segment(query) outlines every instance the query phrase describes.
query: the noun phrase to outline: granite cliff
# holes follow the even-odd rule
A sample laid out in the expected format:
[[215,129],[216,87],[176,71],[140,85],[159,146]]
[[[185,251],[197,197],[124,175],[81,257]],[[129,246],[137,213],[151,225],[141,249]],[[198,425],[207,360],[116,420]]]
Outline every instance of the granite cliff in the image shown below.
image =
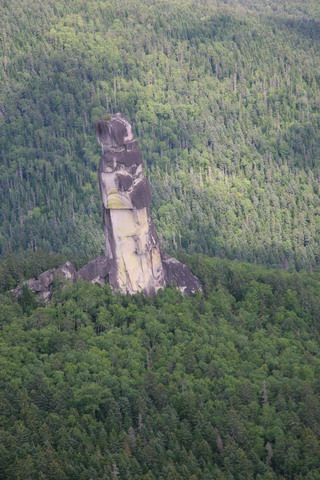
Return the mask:
[[[37,293],[46,301],[50,300],[53,281],[58,276],[65,278],[72,282],[84,280],[102,284],[108,282],[116,293],[124,293],[135,294],[140,292],[150,296],[167,284],[174,285],[182,292],[192,294],[201,289],[199,281],[181,262],[164,254],[160,248],[155,226],[149,211],[152,196],[150,184],[144,175],[142,155],[137,142],[133,137],[131,124],[121,115],[117,114],[99,120],[96,125],[97,138],[102,148],[102,154],[99,166],[99,182],[103,208],[105,243],[105,255],[95,259],[77,271],[70,261],[56,269],[47,270],[36,279],[31,279],[25,283],[31,290]],[[15,293],[19,293],[20,286]]]
[[109,282],[114,290],[132,294],[139,292],[150,294],[154,293],[165,285],[165,277],[159,244],[154,224],[150,216],[149,209],[151,201],[151,190],[149,182],[144,176],[142,156],[137,141],[133,139],[132,129],[127,120],[119,115],[115,115],[108,120],[99,120],[96,127],[98,140],[102,147],[102,155],[99,167],[99,180],[104,214],[105,254],[110,262]]

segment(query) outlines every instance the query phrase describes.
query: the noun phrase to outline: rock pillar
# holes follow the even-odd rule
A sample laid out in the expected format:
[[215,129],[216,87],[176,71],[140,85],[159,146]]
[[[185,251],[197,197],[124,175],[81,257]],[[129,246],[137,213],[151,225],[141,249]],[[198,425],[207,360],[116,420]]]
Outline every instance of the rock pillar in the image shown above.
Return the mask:
[[159,244],[154,224],[150,216],[149,209],[151,201],[151,190],[149,181],[144,177],[142,155],[137,142],[133,137],[131,124],[122,116],[117,114],[98,121],[96,126],[98,140],[102,147],[102,155],[99,167],[99,180],[104,212],[105,254],[109,261],[110,268],[109,275],[109,282],[113,289],[118,292],[134,294],[140,292],[151,294],[166,285]]

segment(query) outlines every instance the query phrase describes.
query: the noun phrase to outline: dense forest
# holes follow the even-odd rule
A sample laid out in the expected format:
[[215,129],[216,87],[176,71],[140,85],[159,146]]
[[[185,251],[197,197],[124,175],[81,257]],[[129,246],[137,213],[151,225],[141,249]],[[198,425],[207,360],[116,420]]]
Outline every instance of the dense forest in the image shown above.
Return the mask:
[[[316,0],[30,0],[0,0],[0,480],[320,480],[320,76],[320,2]],[[80,282],[73,284],[55,278],[51,304],[42,303],[24,286],[18,299],[11,290],[24,281],[71,259],[77,268],[101,253],[104,243],[97,171],[101,151],[94,134],[94,123],[106,113],[123,112],[132,124],[144,155],[146,172],[153,189],[152,213],[163,248],[185,263],[200,280],[204,290],[189,298],[170,285],[152,297],[113,294],[109,286]]]
[[257,266],[201,256],[183,257],[202,282],[205,291],[192,298],[184,297],[175,289],[167,288],[154,297],[134,296],[114,296],[107,284],[103,287],[80,282],[63,289],[56,285],[52,304],[46,308],[36,304],[31,292],[25,291],[18,303],[3,294],[0,308],[1,336],[0,401],[0,475],[2,480],[261,480],[285,479],[292,480],[320,480],[320,342],[320,274],[280,272]]
[[0,7],[0,38],[1,42],[0,95],[0,253],[39,248],[71,257],[88,258],[100,253],[102,246],[101,211],[96,172],[100,150],[94,135],[93,123],[105,112],[121,112],[127,115],[141,144],[154,194],[153,213],[163,245],[170,251],[178,249],[292,269],[315,269],[320,263],[319,137],[320,117],[320,9],[318,0],[227,0],[223,1],[97,0],[2,0]]

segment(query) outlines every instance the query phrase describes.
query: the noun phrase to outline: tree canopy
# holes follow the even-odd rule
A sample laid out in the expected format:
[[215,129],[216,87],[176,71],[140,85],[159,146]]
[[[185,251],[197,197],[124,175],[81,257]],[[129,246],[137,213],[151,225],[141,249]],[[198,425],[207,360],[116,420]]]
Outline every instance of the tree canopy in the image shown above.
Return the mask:
[[0,421],[1,478],[5,480],[104,479],[240,480],[261,479],[316,480],[320,479],[320,405],[319,401],[320,349],[319,337],[320,281],[318,274],[279,272],[251,265],[197,256],[184,258],[202,281],[205,291],[191,298],[183,296],[173,288],[166,288],[154,297],[132,296],[115,296],[108,287],[79,282],[66,288],[56,287],[51,305],[46,308],[36,303],[29,291],[18,303],[4,293],[0,306],[1,336],[0,402],[2,406]]
[[313,269],[319,264],[319,81],[320,77],[319,36],[320,5],[317,1],[255,0],[196,1],[126,0],[88,1],[11,0],[2,2],[0,9],[2,67],[0,71],[0,148],[1,156],[0,249],[2,254],[18,249],[39,248],[69,256],[92,256],[100,253],[102,246],[101,212],[96,171],[99,158],[99,148],[93,133],[93,124],[102,114],[120,111],[129,117],[141,144],[154,194],[153,212],[163,244],[168,250],[180,249],[274,266]]

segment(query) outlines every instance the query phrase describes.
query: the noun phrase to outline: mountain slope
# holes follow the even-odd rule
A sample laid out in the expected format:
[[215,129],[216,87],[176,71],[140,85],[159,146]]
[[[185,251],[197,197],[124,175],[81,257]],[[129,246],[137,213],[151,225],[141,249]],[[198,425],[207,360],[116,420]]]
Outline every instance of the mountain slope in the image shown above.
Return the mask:
[[103,286],[79,283],[62,290],[56,288],[53,302],[47,309],[36,306],[26,291],[19,306],[3,296],[0,307],[1,339],[0,399],[4,408],[0,417],[1,479],[6,480],[102,479],[151,480],[250,480],[297,479],[318,480],[320,468],[320,410],[319,275],[282,273],[247,264],[195,256],[187,259],[203,283],[206,296],[182,297],[176,290],[166,289],[154,297],[132,296],[114,296],[107,285]]
[[102,245],[101,212],[96,173],[99,151],[93,132],[93,122],[106,111],[126,113],[133,124],[141,144],[154,192],[153,212],[163,244],[169,249],[182,248],[191,251],[284,267],[313,268],[320,262],[319,247],[319,108],[320,100],[319,9],[317,2],[255,1],[206,2],[126,1],[91,2],[87,1],[13,1],[2,3],[0,16],[3,50],[0,105],[1,197],[0,251],[41,247],[67,255],[92,256],[100,252]]

